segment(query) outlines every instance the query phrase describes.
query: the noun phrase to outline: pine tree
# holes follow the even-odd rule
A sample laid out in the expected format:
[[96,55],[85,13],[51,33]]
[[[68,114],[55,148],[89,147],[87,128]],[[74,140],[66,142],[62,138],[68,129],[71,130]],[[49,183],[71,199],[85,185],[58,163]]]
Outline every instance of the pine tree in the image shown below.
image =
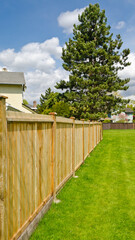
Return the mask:
[[41,94],[40,100],[40,104],[38,104],[37,109],[38,113],[43,114],[49,114],[51,112],[56,112],[58,116],[69,117],[70,117],[70,106],[66,103],[60,99],[60,94],[58,92],[54,92],[49,88],[45,91],[45,95]]
[[123,107],[123,105],[127,103],[124,99],[114,96],[113,92],[120,90],[127,90],[128,88],[127,84],[130,79],[120,79],[118,72],[130,64],[128,61],[128,56],[131,50],[125,49],[120,52],[120,47],[121,49],[123,43],[120,35],[117,35],[115,39],[113,39],[113,34],[109,32],[111,27],[107,24],[107,19],[105,15],[105,10],[100,10],[99,4],[94,5],[90,4],[84,11],[81,15],[78,16],[79,24],[74,26],[73,31],[73,38],[66,42],[66,46],[63,50],[62,54],[63,64],[63,68],[70,73],[69,77],[69,81],[62,80],[56,84],[56,88],[64,90],[63,97],[65,101],[69,103],[72,107],[72,115],[78,118],[87,118],[98,117],[104,113],[108,113],[111,111],[116,110]]
[[37,107],[37,109],[38,113],[47,114],[50,112],[51,112],[52,106],[58,102],[59,100],[59,93],[56,92],[55,94],[51,89],[52,88],[48,88],[45,92],[45,95],[41,94],[40,101],[40,103]]

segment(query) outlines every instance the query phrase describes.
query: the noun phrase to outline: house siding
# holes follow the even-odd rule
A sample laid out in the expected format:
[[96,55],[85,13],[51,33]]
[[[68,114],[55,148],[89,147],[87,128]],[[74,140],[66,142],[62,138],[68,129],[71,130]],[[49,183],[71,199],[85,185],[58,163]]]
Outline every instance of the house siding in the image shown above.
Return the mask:
[[5,101],[9,104],[15,108],[16,108],[21,111],[26,113],[30,113],[31,112],[26,109],[22,107],[23,97],[22,99],[23,93],[23,86],[21,85],[14,85],[8,84],[10,85],[6,84],[2,84],[1,86],[0,84],[0,95],[3,95],[8,97],[9,98]]
[[126,113],[128,117],[128,122],[131,123],[133,122],[133,113]]

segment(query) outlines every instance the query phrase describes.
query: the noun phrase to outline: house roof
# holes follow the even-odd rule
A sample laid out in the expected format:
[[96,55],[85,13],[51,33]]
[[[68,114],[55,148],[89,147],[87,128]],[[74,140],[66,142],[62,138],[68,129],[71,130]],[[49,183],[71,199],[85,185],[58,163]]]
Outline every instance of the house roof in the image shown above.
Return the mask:
[[34,105],[28,104],[22,104],[29,108],[33,110],[37,110],[37,107],[32,106]]
[[4,84],[19,85],[25,85],[24,73],[22,72],[14,72],[0,71],[0,84]]
[[6,102],[6,111],[11,111],[22,112],[20,110],[14,107],[10,104]]
[[125,113],[133,113],[133,110],[130,108],[125,108]]
[[29,105],[25,105],[23,102],[22,104],[22,108],[23,107],[33,113],[37,113],[33,110],[36,110],[36,108],[35,108],[29,107],[33,105],[27,104]]

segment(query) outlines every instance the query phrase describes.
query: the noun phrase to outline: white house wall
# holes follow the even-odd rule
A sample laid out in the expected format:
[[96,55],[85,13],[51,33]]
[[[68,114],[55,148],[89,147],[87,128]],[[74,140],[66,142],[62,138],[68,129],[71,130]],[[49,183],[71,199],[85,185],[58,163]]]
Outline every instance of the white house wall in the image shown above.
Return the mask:
[[[133,114],[131,113],[126,113],[126,118],[128,119],[128,123],[132,123],[133,121]],[[118,116],[120,115],[112,115],[113,123],[114,123],[120,120],[124,120],[124,117],[123,119]],[[124,115],[125,115],[125,112],[120,113]]]
[[9,98],[5,101],[13,107],[21,111],[26,113],[30,113],[31,112],[26,109],[22,107],[23,97],[22,99],[23,93],[23,87],[20,85],[11,85],[6,84],[4,85],[0,85],[0,95],[3,95]]
[[128,114],[128,122],[131,123],[133,122],[133,114]]

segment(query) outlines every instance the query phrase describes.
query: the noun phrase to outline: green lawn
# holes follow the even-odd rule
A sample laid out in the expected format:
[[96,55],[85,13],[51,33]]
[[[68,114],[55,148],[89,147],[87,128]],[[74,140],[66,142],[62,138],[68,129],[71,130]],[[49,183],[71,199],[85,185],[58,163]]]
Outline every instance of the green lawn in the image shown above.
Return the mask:
[[59,194],[58,197],[62,202],[58,204],[53,204],[51,208],[41,221],[36,230],[30,239],[33,240],[86,240],[131,240],[135,239],[135,130],[106,130],[104,133],[104,139],[95,149],[86,160],[84,165],[75,173],[80,177],[78,178],[69,180]]

